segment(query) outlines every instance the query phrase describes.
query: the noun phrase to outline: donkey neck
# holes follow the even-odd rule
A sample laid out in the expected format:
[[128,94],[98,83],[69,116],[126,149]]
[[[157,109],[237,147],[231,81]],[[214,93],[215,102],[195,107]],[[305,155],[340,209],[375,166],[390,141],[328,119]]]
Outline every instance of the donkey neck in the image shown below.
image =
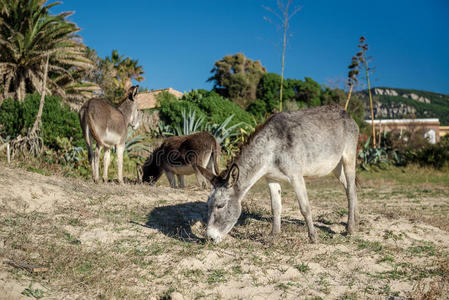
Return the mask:
[[237,194],[240,200],[241,200],[254,184],[262,177],[266,174],[267,166],[266,164],[270,159],[271,152],[265,147],[264,139],[254,139],[251,143],[244,148],[240,156],[235,163],[236,163],[239,168],[239,179],[234,187]]
[[122,114],[124,117],[126,125],[128,125],[130,122],[132,117],[133,111],[133,102],[129,100],[124,100],[120,105],[118,108],[118,109]]

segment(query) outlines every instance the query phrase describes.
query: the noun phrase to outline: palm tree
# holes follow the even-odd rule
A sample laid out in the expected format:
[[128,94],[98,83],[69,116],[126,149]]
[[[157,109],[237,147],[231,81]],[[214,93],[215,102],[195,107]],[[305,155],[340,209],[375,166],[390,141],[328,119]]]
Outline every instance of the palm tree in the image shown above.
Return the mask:
[[131,80],[133,79],[139,82],[143,81],[145,79],[141,76],[144,74],[143,67],[137,65],[139,60],[134,60],[130,58],[123,55],[119,55],[118,50],[113,50],[110,58],[108,55],[104,60],[101,60],[100,65],[102,65],[104,69],[109,70],[109,73],[111,73],[114,80],[115,85],[118,87],[126,90],[128,88],[132,85]]
[[140,82],[145,79],[141,76],[144,74],[143,67],[138,65],[138,60],[134,60],[119,54],[117,50],[113,50],[111,56],[106,56],[104,59],[100,58],[97,60],[98,68],[98,72],[95,80],[102,89],[105,97],[114,103],[116,100],[121,99],[125,91],[132,86],[132,79]]
[[73,12],[63,12],[57,15],[50,15],[49,10],[61,2],[55,2],[47,5],[45,0],[0,0],[0,83],[4,86],[3,93],[0,97],[13,97],[20,100],[24,99],[26,93],[38,92],[43,93],[42,84],[44,77],[44,68],[47,56],[49,56],[48,75],[47,83],[44,88],[47,93],[53,93],[61,95],[65,99],[70,98],[70,94],[82,95],[82,91],[95,89],[95,85],[90,84],[82,80],[85,72],[94,67],[93,62],[86,56],[86,48],[82,43],[80,37],[76,34],[80,29],[73,23],[66,20]]

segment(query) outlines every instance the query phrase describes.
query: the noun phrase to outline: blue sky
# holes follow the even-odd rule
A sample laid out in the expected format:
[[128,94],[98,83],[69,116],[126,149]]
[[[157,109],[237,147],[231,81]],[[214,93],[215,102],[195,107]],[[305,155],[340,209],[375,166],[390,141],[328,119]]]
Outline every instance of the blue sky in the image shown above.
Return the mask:
[[[82,29],[80,34],[85,44],[96,50],[101,57],[108,55],[116,48],[121,54],[137,59],[145,72],[145,81],[140,84],[150,89],[171,87],[181,91],[188,91],[195,88],[212,89],[212,84],[206,82],[215,61],[228,54],[243,53],[249,58],[261,61],[269,72],[280,73],[280,61],[281,47],[274,45],[279,42],[281,34],[274,26],[264,20],[263,16],[272,16],[262,6],[276,8],[276,0],[204,0],[176,1],[172,0],[158,1],[147,0],[109,1],[65,0],[52,11],[76,11],[70,18]],[[352,1],[296,0],[302,9],[291,21],[291,36],[286,58],[286,77],[300,79],[310,77],[321,83],[330,84],[344,80],[351,57],[357,50],[356,46],[360,36],[365,36],[370,47],[368,54],[374,58],[372,65],[376,68],[373,85],[426,90],[449,94],[449,0],[400,0]]]

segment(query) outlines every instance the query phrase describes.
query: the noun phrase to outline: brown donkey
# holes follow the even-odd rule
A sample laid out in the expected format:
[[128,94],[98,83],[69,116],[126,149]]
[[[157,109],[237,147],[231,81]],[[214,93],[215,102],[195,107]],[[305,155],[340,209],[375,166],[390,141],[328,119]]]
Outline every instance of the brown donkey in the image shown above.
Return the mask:
[[[97,184],[99,177],[99,158],[101,150],[104,148],[104,158],[103,181],[107,182],[108,168],[110,161],[110,148],[115,146],[117,154],[118,178],[119,183],[123,184],[122,166],[123,168],[123,155],[128,128],[130,124],[135,130],[139,126],[138,115],[138,105],[134,100],[138,90],[138,86],[133,86],[127,91],[118,108],[113,107],[101,99],[95,98],[89,100],[82,106],[79,112],[79,116],[81,125],[88,150],[88,156],[91,166],[93,175],[93,179]],[[92,137],[96,142],[97,146],[94,155],[93,151],[93,144]]]
[[178,183],[180,188],[184,188],[184,175],[196,174],[199,185],[206,189],[208,182],[200,172],[192,167],[193,164],[209,169],[214,174],[218,174],[218,158],[221,151],[220,145],[212,134],[205,132],[200,132],[189,135],[169,137],[164,141],[160,147],[156,148],[146,161],[142,168],[143,172],[142,181],[154,184],[161,176],[164,171],[172,188],[176,188],[176,183],[175,174],[178,178]]

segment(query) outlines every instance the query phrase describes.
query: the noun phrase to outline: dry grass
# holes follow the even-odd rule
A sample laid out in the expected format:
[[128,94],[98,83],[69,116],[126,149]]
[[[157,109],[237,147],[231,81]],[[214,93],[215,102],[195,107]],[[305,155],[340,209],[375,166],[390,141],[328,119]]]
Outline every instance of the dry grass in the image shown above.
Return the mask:
[[361,222],[358,233],[351,237],[345,236],[346,202],[344,191],[333,177],[308,181],[309,195],[320,240],[315,246],[308,243],[307,230],[292,191],[287,185],[283,185],[283,202],[282,235],[274,240],[271,236],[271,212],[268,191],[263,182],[258,183],[243,201],[243,213],[238,223],[226,239],[219,245],[211,244],[204,239],[207,191],[198,190],[192,177],[186,190],[172,190],[164,180],[155,187],[135,185],[93,184],[82,180],[39,175],[19,168],[8,168],[0,163],[0,258],[7,260],[50,266],[49,272],[34,274],[5,265],[0,266],[0,287],[4,281],[16,288],[11,295],[40,297],[41,293],[50,298],[148,299],[152,296],[163,298],[176,291],[188,298],[249,298],[358,299],[382,299],[396,295],[421,299],[444,299],[447,295],[448,285],[449,235],[448,228],[449,193],[448,174],[411,168],[408,183],[402,170],[394,169],[378,173],[361,173],[362,187],[359,191]]

